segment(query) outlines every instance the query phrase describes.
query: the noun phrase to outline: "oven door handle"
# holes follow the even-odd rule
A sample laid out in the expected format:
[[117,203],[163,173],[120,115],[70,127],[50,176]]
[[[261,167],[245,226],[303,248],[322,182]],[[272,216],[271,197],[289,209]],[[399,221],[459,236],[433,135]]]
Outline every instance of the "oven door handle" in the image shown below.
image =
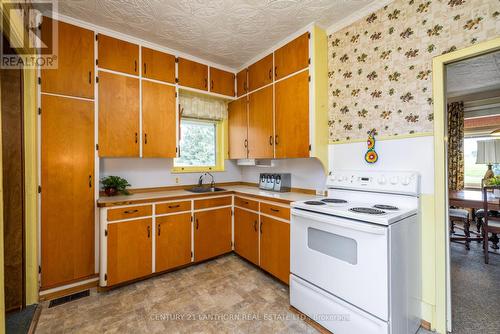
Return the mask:
[[[343,218],[314,213],[299,209],[294,208],[292,211],[292,216],[296,216],[336,226],[347,228],[354,230],[372,234],[381,235],[385,235],[387,232],[387,228],[380,226],[374,226],[373,224],[366,222],[367,223],[360,222],[352,223],[344,220]],[[293,218],[292,223],[293,225]]]

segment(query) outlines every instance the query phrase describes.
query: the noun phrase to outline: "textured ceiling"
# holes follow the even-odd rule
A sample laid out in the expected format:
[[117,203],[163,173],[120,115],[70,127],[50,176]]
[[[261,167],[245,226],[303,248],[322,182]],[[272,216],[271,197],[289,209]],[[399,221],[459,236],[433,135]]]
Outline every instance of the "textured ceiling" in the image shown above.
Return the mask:
[[500,51],[453,63],[447,66],[447,94],[450,96],[459,96],[471,93],[479,92],[483,90],[488,90],[500,88]]
[[59,12],[62,14],[190,54],[228,67],[237,68],[311,22],[315,22],[324,27],[342,19],[374,1],[370,0],[58,0]]

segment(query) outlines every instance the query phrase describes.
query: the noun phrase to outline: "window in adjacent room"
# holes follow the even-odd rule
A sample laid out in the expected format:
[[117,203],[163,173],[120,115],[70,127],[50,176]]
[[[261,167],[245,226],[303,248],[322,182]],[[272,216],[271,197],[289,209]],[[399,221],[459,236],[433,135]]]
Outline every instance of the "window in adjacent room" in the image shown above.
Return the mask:
[[[465,187],[472,188],[481,188],[481,181],[485,174],[487,169],[487,165],[483,164],[476,164],[477,152],[477,140],[485,140],[492,139],[492,137],[466,137],[464,140],[464,179]],[[492,168],[495,175],[500,175],[500,164],[494,164]]]

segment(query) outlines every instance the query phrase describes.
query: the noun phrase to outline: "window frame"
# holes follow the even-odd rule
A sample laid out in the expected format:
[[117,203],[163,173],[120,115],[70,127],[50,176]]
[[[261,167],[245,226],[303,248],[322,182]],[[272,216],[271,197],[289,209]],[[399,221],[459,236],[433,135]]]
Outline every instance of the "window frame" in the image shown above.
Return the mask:
[[[465,140],[470,139],[483,140],[494,139],[496,138],[490,135],[481,135],[473,134],[469,135],[465,134],[463,139],[464,141],[464,147],[465,145]],[[481,183],[467,183],[465,180],[466,169],[465,158],[464,161],[464,188],[467,189],[481,189]],[[483,172],[486,172],[487,166],[488,165],[484,165],[485,167],[485,171]],[[492,168],[496,168],[496,166],[494,166],[499,164],[494,164]],[[465,150],[465,146],[464,149],[464,158],[466,153]]]
[[227,120],[214,120],[202,119],[186,117],[179,118],[179,133],[181,130],[181,123],[183,119],[188,121],[203,122],[211,123],[215,124],[215,158],[216,162],[214,166],[175,166],[175,158],[173,161],[173,167],[171,170],[172,173],[191,173],[212,172],[216,172],[225,171],[225,167],[224,160],[228,158],[227,145]]

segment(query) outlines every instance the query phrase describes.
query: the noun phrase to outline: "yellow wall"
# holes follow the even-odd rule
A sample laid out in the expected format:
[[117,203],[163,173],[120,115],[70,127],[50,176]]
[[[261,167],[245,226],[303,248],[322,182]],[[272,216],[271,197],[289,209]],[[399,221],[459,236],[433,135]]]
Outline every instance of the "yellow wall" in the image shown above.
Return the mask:
[[[3,334],[5,331],[5,310],[4,287],[4,256],[3,233],[4,230],[3,225],[3,185],[2,174],[0,174],[0,334]],[[0,125],[1,123],[1,83],[0,81]],[[0,150],[0,171],[2,168],[2,150]],[[2,143],[2,136],[0,136],[0,148]]]

